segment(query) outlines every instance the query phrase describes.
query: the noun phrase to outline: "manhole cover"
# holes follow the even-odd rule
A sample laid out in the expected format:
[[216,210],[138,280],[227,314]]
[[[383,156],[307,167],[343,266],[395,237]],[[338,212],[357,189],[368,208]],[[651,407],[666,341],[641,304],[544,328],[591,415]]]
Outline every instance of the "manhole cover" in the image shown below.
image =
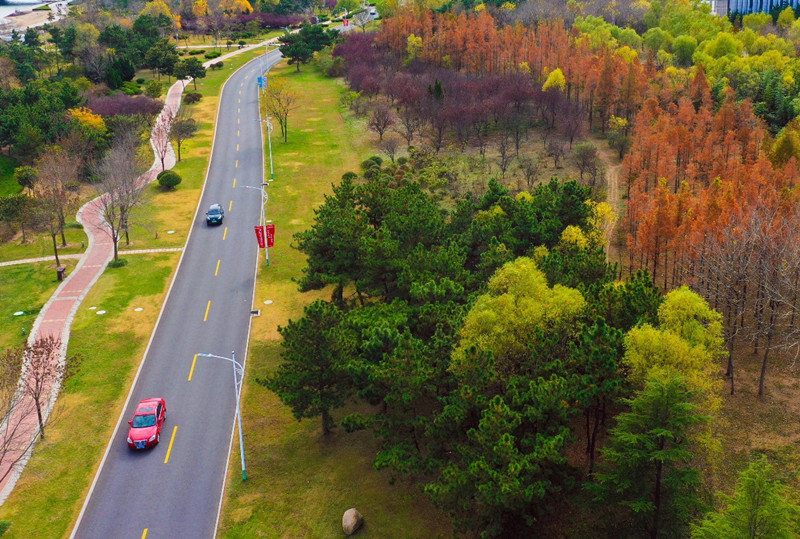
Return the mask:
[[23,311],[18,311],[14,313],[14,316],[20,316],[25,314],[25,312]]
[[134,309],[135,312],[139,312],[143,311],[143,308],[139,307],[138,307]]
[[273,301],[271,300],[266,300],[265,299],[264,304],[269,305],[273,303]]
[[106,314],[106,311],[104,310],[99,310],[95,313],[98,315],[101,315]]
[[90,306],[89,308],[90,310],[94,310],[98,308],[95,306]]
[[176,232],[173,230],[169,230],[171,231],[167,231],[167,234],[173,234]]

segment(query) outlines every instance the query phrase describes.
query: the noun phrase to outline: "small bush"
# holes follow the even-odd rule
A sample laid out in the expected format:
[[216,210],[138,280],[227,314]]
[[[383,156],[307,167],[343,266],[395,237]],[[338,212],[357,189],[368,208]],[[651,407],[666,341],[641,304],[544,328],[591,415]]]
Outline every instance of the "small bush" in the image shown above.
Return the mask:
[[161,82],[156,80],[152,80],[147,83],[145,90],[145,95],[154,99],[155,99],[161,96],[163,90],[163,86]]
[[142,78],[137,78],[135,82],[140,85],[143,85],[146,81],[146,79]]
[[121,258],[117,259],[119,260],[109,262],[108,265],[109,268],[120,268],[126,266],[128,263],[127,259]]
[[203,54],[207,51],[204,49],[190,49],[189,51],[189,55],[198,55]]
[[222,69],[222,68],[224,64],[223,60],[209,65],[211,66],[208,67],[212,70],[215,70]]
[[181,183],[182,179],[177,173],[171,170],[167,170],[160,172],[157,178],[160,186],[166,190],[174,190],[176,186]]
[[193,104],[198,102],[202,99],[202,94],[195,92],[188,92],[184,94],[183,100],[185,104]]
[[142,94],[143,91],[139,84],[132,82],[124,82],[122,85],[121,90],[124,94],[129,95],[137,95]]
[[222,53],[219,51],[214,51],[204,54],[205,59],[212,59],[220,57]]

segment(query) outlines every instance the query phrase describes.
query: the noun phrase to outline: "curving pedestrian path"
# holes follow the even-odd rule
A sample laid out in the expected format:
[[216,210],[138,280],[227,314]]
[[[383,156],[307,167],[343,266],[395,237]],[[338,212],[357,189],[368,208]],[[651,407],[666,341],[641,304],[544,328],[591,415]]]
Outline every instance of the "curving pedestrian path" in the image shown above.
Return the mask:
[[[62,363],[65,361],[71,325],[78,307],[113,257],[113,241],[103,219],[101,196],[87,203],[78,211],[77,220],[83,225],[88,238],[88,247],[75,268],[58,287],[53,295],[44,306],[35,321],[27,342],[32,345],[39,338],[54,336],[60,340],[59,357],[51,359]],[[38,421],[35,413],[31,413],[33,404],[30,397],[24,397],[11,415],[1,426],[0,438],[3,447],[7,447],[0,460],[0,504],[4,502],[15,485],[31,454],[38,435]],[[169,120],[170,115],[174,116],[180,104],[183,85],[178,81],[170,87],[165,100],[165,105],[158,117],[153,133],[165,133],[158,127]],[[42,392],[48,396],[44,412],[45,422],[50,413],[58,395],[60,384],[53,384]],[[160,159],[156,157],[151,168],[140,177],[139,182],[144,185],[154,180],[161,168]],[[167,168],[174,166],[175,157],[171,147],[164,161]],[[155,147],[156,141],[151,140],[151,144]]]
[[[77,220],[83,225],[88,238],[88,245],[76,267],[59,286],[40,312],[31,330],[27,343],[32,344],[40,337],[54,336],[60,339],[61,345],[58,356],[51,359],[63,364],[65,360],[72,321],[81,303],[113,257],[113,241],[104,221],[100,202],[105,194],[87,203],[78,211]],[[15,409],[14,413],[0,425],[0,447],[6,448],[0,454],[0,505],[4,503],[13,489],[30,457],[39,434],[37,417],[33,409],[33,400],[26,396]],[[160,141],[153,139],[159,134],[167,137],[168,130],[159,128],[177,114],[187,80],[178,80],[168,90],[164,105],[151,134],[151,145],[154,151],[154,160],[151,168],[140,177],[139,181],[143,186],[153,181],[162,167],[157,150]],[[255,48],[273,44],[278,40],[274,38],[255,45],[249,45],[203,63],[204,67]],[[45,388],[43,394],[48,396],[46,407],[43,411],[45,423],[55,403],[60,389],[60,383]],[[175,154],[170,144],[164,163],[166,169],[175,166]],[[24,261],[12,261],[1,265],[36,261],[31,259]],[[24,369],[19,387],[24,385],[26,373]]]

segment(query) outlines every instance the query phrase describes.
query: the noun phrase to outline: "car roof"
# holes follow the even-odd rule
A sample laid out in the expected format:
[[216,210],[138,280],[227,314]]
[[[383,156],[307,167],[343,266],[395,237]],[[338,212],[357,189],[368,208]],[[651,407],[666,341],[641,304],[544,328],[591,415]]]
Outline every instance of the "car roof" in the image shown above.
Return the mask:
[[142,413],[147,414],[154,413],[157,405],[160,404],[165,404],[164,398],[148,398],[140,401],[136,408],[135,414]]
[[221,204],[217,203],[213,204],[211,204],[210,208],[209,206],[209,211],[214,210],[221,210]]

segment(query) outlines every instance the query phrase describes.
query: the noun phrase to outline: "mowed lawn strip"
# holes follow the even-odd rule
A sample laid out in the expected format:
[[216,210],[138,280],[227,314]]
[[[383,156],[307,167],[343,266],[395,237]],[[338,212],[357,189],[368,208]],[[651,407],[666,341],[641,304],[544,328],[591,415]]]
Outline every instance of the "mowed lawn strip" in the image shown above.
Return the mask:
[[11,526],[4,538],[61,537],[69,533],[81,507],[117,419],[146,346],[180,253],[155,253],[131,256],[127,266],[107,270],[94,286],[78,311],[71,332],[68,355],[79,354],[84,357],[79,372],[65,384],[57,403],[53,419],[46,429],[46,439],[38,443],[31,459],[15,488],[4,505],[0,506],[0,520],[11,521]]
[[[322,437],[319,419],[297,421],[275,395],[254,382],[274,370],[280,362],[280,340],[277,327],[302,316],[302,308],[318,297],[329,298],[330,291],[299,294],[296,281],[305,263],[304,255],[291,247],[291,236],[312,226],[314,211],[323,201],[323,195],[331,192],[331,183],[338,183],[343,173],[358,170],[359,163],[373,153],[364,132],[339,103],[345,89],[341,82],[323,76],[311,66],[303,66],[300,73],[283,63],[270,74],[287,80],[300,94],[300,105],[289,117],[289,141],[284,145],[277,127],[273,133],[273,152],[275,163],[275,181],[269,188],[267,215],[276,224],[276,246],[270,250],[271,267],[264,268],[263,252],[259,258],[260,269],[255,308],[261,308],[262,316],[254,318],[243,398],[243,411],[248,482],[242,482],[238,438],[234,440],[219,536],[233,538],[270,537],[341,537],[342,512],[354,506],[365,516],[365,526],[358,537],[431,537],[451,535],[448,518],[433,507],[417,485],[401,480],[390,485],[390,473],[374,471],[373,459],[379,445],[370,432],[347,434],[339,427],[327,440]],[[336,410],[333,416],[338,419],[350,410]]]
[[[0,267],[0,298],[3,298],[0,314],[0,350],[23,345],[27,338],[39,312],[52,295],[60,283],[57,279],[57,272],[52,264],[45,262],[41,262]],[[63,264],[67,269],[67,273],[73,271],[77,260],[63,260]],[[24,313],[19,315],[14,313]]]

